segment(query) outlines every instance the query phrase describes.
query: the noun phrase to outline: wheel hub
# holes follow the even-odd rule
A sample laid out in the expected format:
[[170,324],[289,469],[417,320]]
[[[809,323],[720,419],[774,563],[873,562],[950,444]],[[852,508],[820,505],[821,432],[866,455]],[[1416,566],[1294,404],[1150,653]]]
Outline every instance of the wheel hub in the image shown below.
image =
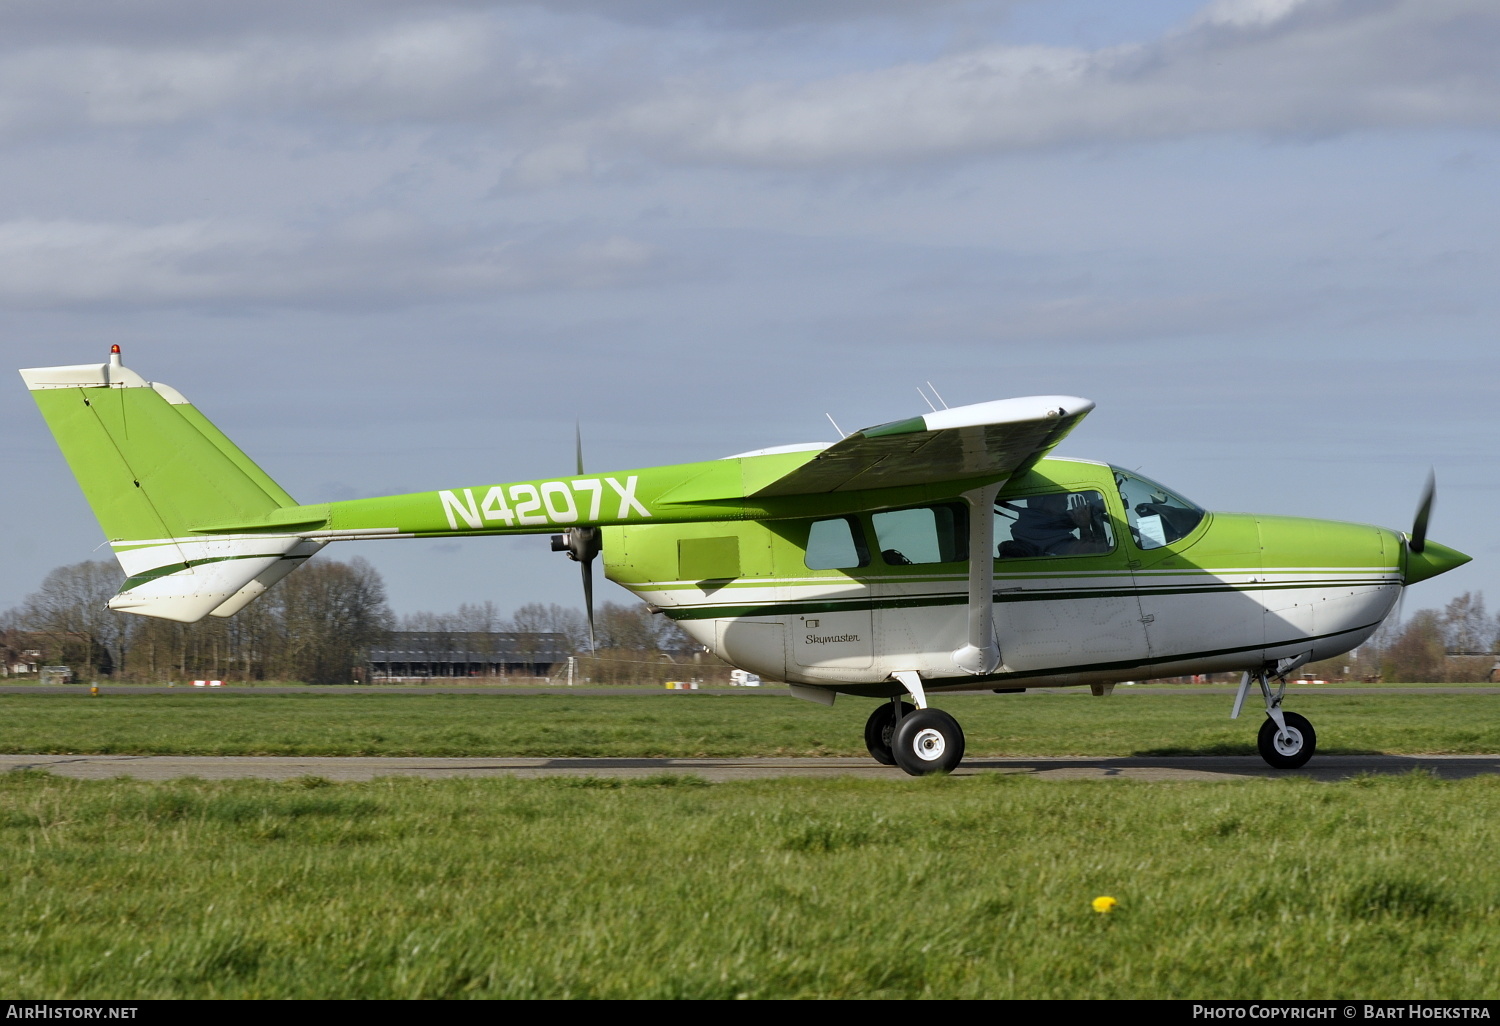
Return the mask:
[[1279,731],[1274,735],[1273,743],[1278,753],[1284,756],[1292,756],[1298,754],[1303,746],[1303,739],[1300,731],[1293,727],[1288,727],[1283,731]]
[[914,740],[914,747],[916,755],[923,760],[929,762],[938,760],[943,756],[946,746],[945,740],[941,732],[931,728],[927,728],[918,732]]

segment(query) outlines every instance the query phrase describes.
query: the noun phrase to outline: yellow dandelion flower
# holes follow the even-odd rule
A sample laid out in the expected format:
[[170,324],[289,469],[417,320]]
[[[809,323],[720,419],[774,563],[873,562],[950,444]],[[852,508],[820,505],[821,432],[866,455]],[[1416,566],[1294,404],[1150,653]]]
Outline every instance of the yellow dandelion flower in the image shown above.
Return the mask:
[[1118,902],[1114,897],[1106,896],[1101,896],[1094,899],[1091,904],[1095,912],[1103,914],[1110,913],[1118,906]]

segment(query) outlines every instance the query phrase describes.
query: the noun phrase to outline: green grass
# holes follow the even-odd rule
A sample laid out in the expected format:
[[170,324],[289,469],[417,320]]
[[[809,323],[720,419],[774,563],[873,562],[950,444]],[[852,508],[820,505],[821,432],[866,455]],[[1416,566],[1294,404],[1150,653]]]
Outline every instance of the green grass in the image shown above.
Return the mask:
[[[388,779],[368,783],[72,781],[35,772],[0,775],[0,894],[7,928],[0,935],[0,992],[12,998],[908,997],[1033,998],[1496,998],[1500,926],[1500,780],[1441,781],[1421,775],[1324,784],[1297,778],[1226,783],[1057,782],[1007,775],[879,781],[783,779],[714,784],[688,779]],[[1120,900],[1118,912],[1099,916],[1089,902],[1104,893]]]
[[[863,723],[875,702],[844,697],[832,709],[772,695],[659,694],[631,696],[367,694],[194,694],[176,695],[0,694],[0,752],[36,754],[354,755],[597,757],[863,756]],[[1255,735],[1264,714],[1252,704],[1237,722],[1228,718],[1230,701],[1225,695],[1118,693],[1106,699],[1075,694],[937,696],[935,703],[959,717],[972,755],[1255,754]],[[1288,707],[1312,719],[1323,753],[1468,754],[1500,752],[1500,695],[1354,695],[1328,693],[1292,697]]]

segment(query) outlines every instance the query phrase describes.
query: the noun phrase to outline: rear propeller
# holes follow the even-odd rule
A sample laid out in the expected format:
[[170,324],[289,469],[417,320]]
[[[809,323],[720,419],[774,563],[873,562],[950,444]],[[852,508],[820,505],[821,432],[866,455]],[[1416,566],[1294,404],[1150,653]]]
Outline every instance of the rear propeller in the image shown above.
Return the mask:
[[[601,531],[596,527],[569,527],[562,534],[551,536],[551,550],[555,552],[567,552],[570,559],[580,563],[590,637],[590,650],[595,651],[595,626],[593,604],[592,562],[602,549]],[[584,473],[581,439],[581,428],[575,424],[576,461],[577,473],[580,477]]]

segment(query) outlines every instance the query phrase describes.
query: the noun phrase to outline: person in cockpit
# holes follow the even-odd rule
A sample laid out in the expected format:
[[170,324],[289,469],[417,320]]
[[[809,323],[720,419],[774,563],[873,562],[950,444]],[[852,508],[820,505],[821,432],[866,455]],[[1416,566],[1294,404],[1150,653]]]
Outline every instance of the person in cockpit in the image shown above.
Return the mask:
[[1105,538],[1097,537],[1096,518],[1104,511],[1098,507],[1097,493],[1054,493],[1043,495],[1036,495],[1013,501],[1003,501],[997,505],[1015,513],[1016,518],[1010,529],[1011,539],[1000,543],[998,555],[1002,558],[1073,555],[1108,551],[1109,545]]

